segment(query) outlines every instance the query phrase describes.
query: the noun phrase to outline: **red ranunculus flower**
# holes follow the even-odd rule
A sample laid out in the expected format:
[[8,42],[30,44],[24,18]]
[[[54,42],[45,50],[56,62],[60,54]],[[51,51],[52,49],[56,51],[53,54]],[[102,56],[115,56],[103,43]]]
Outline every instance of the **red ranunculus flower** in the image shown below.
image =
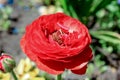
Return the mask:
[[93,57],[91,49],[89,46],[91,42],[91,39],[87,29],[86,26],[77,20],[73,18],[62,13],[55,13],[57,14],[43,15],[31,23],[33,24],[28,25],[26,29],[26,33],[24,35],[21,40],[21,46],[23,50],[28,57],[35,62],[40,69],[45,71],[51,74],[59,74],[63,73],[64,70],[67,69],[71,70],[73,73],[80,74],[84,74],[86,71],[88,61]]

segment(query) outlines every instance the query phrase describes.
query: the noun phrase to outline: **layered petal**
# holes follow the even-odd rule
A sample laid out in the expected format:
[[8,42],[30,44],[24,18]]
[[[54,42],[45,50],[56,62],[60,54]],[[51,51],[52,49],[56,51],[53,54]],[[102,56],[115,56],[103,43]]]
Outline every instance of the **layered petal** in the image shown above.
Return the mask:
[[65,57],[67,58],[63,60],[67,60],[65,61],[69,60],[69,62],[65,64],[65,67],[68,69],[73,69],[80,66],[82,64],[87,62],[91,60],[93,56],[92,53],[92,51],[90,47],[87,47],[83,52],[78,55],[71,57],[67,57],[69,58]]
[[[66,69],[70,69],[72,72],[77,73],[84,73],[86,69],[85,69],[87,65],[81,67],[81,65],[82,65],[87,62],[92,58],[92,51],[90,47],[89,46],[91,42],[91,39],[88,30],[85,26],[85,25],[78,21],[78,20],[66,15],[62,13],[55,13],[57,14],[53,14],[41,16],[35,20],[30,24],[26,27],[26,31],[24,35],[21,40],[20,44],[22,49],[27,56],[36,63],[39,68],[49,73],[54,74],[60,74]],[[78,72],[79,71],[81,72]]]
[[79,67],[76,69],[72,69],[71,71],[76,74],[81,74],[79,75],[85,74],[87,67],[87,65],[82,66],[84,67]]
[[56,75],[63,73],[65,68],[64,69],[64,64],[61,62],[50,60],[44,60],[39,58],[38,57],[36,62],[38,67],[43,70],[47,72],[48,73]]

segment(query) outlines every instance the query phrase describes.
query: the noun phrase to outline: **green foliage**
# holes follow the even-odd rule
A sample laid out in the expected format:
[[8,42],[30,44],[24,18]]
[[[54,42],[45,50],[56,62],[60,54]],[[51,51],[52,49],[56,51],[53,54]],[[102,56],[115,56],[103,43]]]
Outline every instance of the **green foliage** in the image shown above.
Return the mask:
[[115,32],[110,31],[106,31],[100,30],[102,31],[90,31],[90,32],[92,36],[101,40],[103,40],[107,42],[112,43],[118,45],[116,44],[120,44],[120,34],[119,34]]
[[10,19],[9,21],[8,18],[12,12],[12,8],[8,6],[5,7],[0,9],[0,30],[3,30],[4,31],[8,29],[11,23]]
[[89,20],[88,17],[93,16],[97,13],[95,12],[97,12],[104,7],[109,4],[112,0],[59,0],[63,8],[65,13],[69,15],[82,21],[83,23],[88,24]]
[[96,14],[96,15],[98,19],[98,23],[100,24],[100,29],[109,30],[115,30],[119,32],[120,28],[120,24],[119,26],[120,22],[120,7],[117,3],[117,1],[113,1],[103,9],[99,10]]
[[96,74],[97,75],[101,73],[103,73],[107,70],[107,66],[106,66],[104,61],[101,60],[102,55],[101,57],[101,55],[96,55],[95,58],[94,58],[92,63],[89,63],[87,71],[87,74],[90,78],[91,76]]

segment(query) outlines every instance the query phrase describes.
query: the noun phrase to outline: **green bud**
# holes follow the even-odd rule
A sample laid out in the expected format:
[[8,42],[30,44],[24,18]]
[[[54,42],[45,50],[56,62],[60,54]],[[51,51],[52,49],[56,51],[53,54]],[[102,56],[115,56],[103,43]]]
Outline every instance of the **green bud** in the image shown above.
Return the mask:
[[0,56],[0,70],[4,72],[11,72],[16,65],[15,61],[11,56],[4,54]]

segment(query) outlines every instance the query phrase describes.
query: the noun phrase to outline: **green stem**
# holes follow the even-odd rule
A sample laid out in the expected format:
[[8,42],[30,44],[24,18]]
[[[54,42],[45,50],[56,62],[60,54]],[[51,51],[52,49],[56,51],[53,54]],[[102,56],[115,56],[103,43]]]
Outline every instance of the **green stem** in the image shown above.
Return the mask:
[[62,75],[60,74],[59,76],[58,74],[56,80],[62,80]]
[[11,74],[13,76],[14,80],[18,80],[17,76],[16,75],[12,69]]

